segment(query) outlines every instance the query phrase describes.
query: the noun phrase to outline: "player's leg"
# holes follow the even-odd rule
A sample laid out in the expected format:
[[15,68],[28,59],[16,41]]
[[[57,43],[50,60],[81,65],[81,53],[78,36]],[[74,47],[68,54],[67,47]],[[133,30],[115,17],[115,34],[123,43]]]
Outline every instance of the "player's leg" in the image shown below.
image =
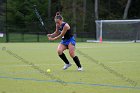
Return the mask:
[[71,65],[68,60],[64,53],[62,52],[68,48],[64,45],[63,44],[59,44],[57,50],[59,57],[65,62],[65,66],[63,68],[64,70],[71,66]]
[[76,56],[75,55],[75,47],[71,42],[68,46],[70,56],[72,57],[77,66],[79,71],[83,70],[82,69],[82,66],[81,66],[79,58]]

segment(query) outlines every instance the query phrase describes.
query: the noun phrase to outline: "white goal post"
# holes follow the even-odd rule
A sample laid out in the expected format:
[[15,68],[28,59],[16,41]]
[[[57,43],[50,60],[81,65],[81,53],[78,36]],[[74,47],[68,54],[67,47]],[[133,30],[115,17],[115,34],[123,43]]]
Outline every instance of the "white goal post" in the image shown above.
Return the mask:
[[136,19],[138,20],[97,20],[95,21],[96,25],[96,36],[97,42],[108,41],[129,41],[133,42],[132,41],[136,42],[140,41],[140,19]]
[[2,33],[0,33],[0,37],[3,37],[5,35]]

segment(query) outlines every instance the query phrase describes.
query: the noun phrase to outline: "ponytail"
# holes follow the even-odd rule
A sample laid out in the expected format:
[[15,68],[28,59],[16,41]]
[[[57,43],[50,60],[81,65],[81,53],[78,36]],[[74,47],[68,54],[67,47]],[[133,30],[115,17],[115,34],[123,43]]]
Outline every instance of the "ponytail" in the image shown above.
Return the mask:
[[56,12],[56,16],[59,16],[60,14],[60,12]]
[[56,12],[55,18],[54,19],[64,20],[63,19],[63,18],[60,13],[61,12]]

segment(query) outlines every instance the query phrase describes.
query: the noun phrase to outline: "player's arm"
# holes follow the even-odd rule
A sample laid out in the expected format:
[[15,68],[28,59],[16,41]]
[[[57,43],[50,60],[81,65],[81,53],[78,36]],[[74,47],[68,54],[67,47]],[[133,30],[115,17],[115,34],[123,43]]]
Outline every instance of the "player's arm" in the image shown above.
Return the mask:
[[53,37],[51,38],[58,36],[60,33],[57,28],[56,26],[56,31],[55,29],[54,33],[46,35],[49,37]]
[[53,38],[49,38],[49,40],[56,40],[63,37],[64,36],[68,29],[70,29],[70,26],[67,24],[65,24],[65,25],[61,33],[62,34],[60,34],[57,36]]

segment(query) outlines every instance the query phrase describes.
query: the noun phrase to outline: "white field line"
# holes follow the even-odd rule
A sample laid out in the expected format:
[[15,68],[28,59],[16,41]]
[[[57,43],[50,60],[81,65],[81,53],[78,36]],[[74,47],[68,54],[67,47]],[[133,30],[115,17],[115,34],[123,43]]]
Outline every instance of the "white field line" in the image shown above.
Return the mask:
[[117,42],[113,41],[103,41],[103,43],[118,43],[122,44],[125,43],[123,44],[128,43],[134,43],[134,41],[121,41],[123,42],[115,41]]
[[[132,61],[128,60],[120,60],[116,61],[118,60],[113,61],[112,59],[112,61],[110,60],[107,62],[105,63],[115,63],[113,64],[120,63],[136,63],[138,61],[130,60]],[[8,65],[0,66],[0,68],[14,67],[31,67],[33,65],[20,65],[14,64],[16,65]],[[61,64],[35,64],[35,66],[51,66],[62,65],[63,67],[63,63]],[[87,63],[89,64],[85,64],[83,65],[94,64],[92,63]],[[76,64],[72,63],[70,63],[74,65]]]
[[89,48],[95,48],[95,47],[83,46],[79,47],[75,47],[78,49],[84,49],[82,48],[89,49],[87,48],[91,49]]
[[[76,49],[86,49],[99,48],[118,48],[123,46],[110,46],[106,45],[102,46],[98,45],[99,46],[77,46]],[[131,48],[135,46],[127,46],[127,48]]]
[[80,46],[75,48],[80,49],[86,49],[99,48],[107,48],[112,46]]

